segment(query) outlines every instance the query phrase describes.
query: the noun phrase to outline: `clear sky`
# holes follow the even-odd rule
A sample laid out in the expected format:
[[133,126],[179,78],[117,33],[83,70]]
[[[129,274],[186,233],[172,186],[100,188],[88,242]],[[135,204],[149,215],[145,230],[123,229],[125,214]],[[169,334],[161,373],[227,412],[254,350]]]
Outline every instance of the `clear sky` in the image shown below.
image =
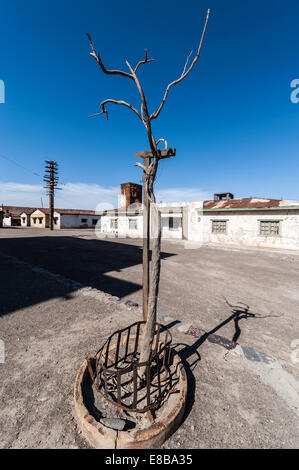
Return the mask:
[[114,0],[107,1],[95,0],[2,0],[0,23],[0,78],[5,84],[5,103],[0,105],[0,203],[38,206],[42,195],[41,178],[45,158],[57,160],[60,165],[61,181],[66,184],[59,195],[59,206],[92,208],[106,200],[114,205],[116,192],[121,182],[141,181],[141,170],[133,166],[136,160],[134,153],[148,148],[145,128],[134,114],[126,108],[110,105],[108,122],[104,116],[88,119],[89,114],[97,112],[100,101],[110,98],[127,100],[140,109],[139,98],[133,83],[125,78],[105,75],[91,57],[86,32],[90,33],[106,67],[126,69],[125,59],[133,65],[144,56],[144,47],[155,61],[140,68],[140,76],[152,111],[159,105],[167,84],[180,75],[188,53],[197,49],[207,9],[211,8],[211,15],[200,59],[188,77],[170,91],[167,103],[154,125],[155,136],[166,138],[169,146],[177,148],[177,157],[162,162],[158,175],[157,187],[159,200],[181,200],[211,198],[213,192],[230,191],[237,197],[258,196],[299,200],[299,166],[298,162],[299,126],[299,105],[290,101],[290,82],[299,77],[299,0]]

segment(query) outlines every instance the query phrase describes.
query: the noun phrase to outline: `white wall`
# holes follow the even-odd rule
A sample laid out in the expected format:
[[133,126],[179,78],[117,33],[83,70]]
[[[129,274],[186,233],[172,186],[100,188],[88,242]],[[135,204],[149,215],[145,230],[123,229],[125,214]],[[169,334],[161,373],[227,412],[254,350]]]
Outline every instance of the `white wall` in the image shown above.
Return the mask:
[[[46,215],[42,212],[39,210],[37,210],[33,212],[30,217],[30,226],[33,228],[46,228]],[[39,223],[39,218],[43,218],[42,223]],[[36,223],[35,225],[33,219],[36,218]]]
[[[97,220],[99,221],[101,220],[101,216],[97,215],[93,215],[71,214],[64,214],[54,213],[54,217],[58,217],[57,224],[55,224],[55,228],[59,229],[60,228],[94,228],[97,226],[93,224],[93,220]],[[82,222],[82,218],[88,221],[85,223]]]
[[204,239],[204,235],[203,230],[204,230],[203,217],[203,201],[189,203],[186,209],[187,211],[186,217],[186,222],[184,221],[187,225],[187,239],[191,241],[201,242],[202,243]]
[[[20,222],[22,227],[27,227],[28,225],[29,220],[29,216],[27,214],[23,213],[20,216]],[[12,220],[10,216],[8,217],[4,217],[3,222],[3,226],[12,226]],[[26,217],[26,219],[25,224],[22,219],[24,217]]]
[[[21,225],[23,227],[27,227],[30,223],[30,216],[25,213],[23,213],[20,215]],[[25,218],[25,222],[23,222],[23,218]]]
[[[183,210],[187,207],[188,203],[184,202],[179,202],[177,203],[161,203],[157,204],[162,214],[162,238],[167,239],[183,239]],[[169,228],[169,218],[172,217],[175,219],[175,228]]]
[[[139,213],[136,215],[132,210],[132,213],[123,211],[113,213],[109,213],[102,216],[101,227],[101,233],[106,234],[104,233],[117,236],[120,238],[143,238],[143,215]],[[166,204],[157,204],[163,210],[162,219],[162,237],[172,239],[182,239],[182,210],[179,208],[187,203]],[[179,227],[176,229],[169,229],[169,216],[180,220]],[[130,219],[135,219],[137,222],[137,230],[130,229]],[[118,219],[118,229],[111,228],[111,219]],[[169,215],[166,213],[167,209],[173,211]]]
[[[226,244],[228,243],[247,246],[272,247],[295,249],[299,249],[299,210],[253,210],[251,211],[238,211],[232,212],[228,211],[218,212],[205,212],[203,219],[204,242],[209,243],[221,243]],[[281,233],[277,236],[270,236],[266,237],[259,234],[260,230],[260,220],[281,220]],[[222,234],[212,233],[212,220],[227,220],[227,234]]]
[[[163,214],[162,217],[162,238],[169,239],[182,239],[182,213],[173,213],[169,215],[167,214]],[[173,217],[175,219],[174,224],[174,228],[169,228],[169,217]]]
[[[189,203],[157,204],[162,210],[162,238],[171,238],[182,239],[184,234],[188,240],[203,243],[209,243],[230,244],[248,246],[285,248],[292,249],[299,249],[299,210],[289,210],[285,209],[273,210],[260,210],[226,211],[219,212],[215,211],[203,212],[203,201]],[[142,215],[134,216],[129,215],[124,212],[120,213],[102,215],[101,233],[114,234],[120,237],[130,237],[141,238],[143,234],[143,219]],[[280,224],[281,233],[277,236],[270,236],[266,237],[259,234],[260,230],[260,219],[265,220],[281,220]],[[227,220],[227,234],[222,234],[212,233],[212,220]],[[168,221],[169,216],[175,217],[180,216],[185,228],[183,230],[181,226],[178,230],[169,230]],[[138,222],[138,231],[129,230],[129,218],[137,218]],[[110,225],[110,220],[118,218],[118,230],[112,229]],[[166,213],[168,209],[174,212],[169,215]]]
[[[103,215],[101,219],[101,229],[98,231],[105,235],[105,233],[123,238],[129,237],[134,238],[143,238],[143,220],[142,215],[138,214],[137,215],[133,214],[127,214],[123,212],[118,212],[120,213]],[[137,230],[130,229],[129,224],[129,219],[133,219],[137,221]],[[111,228],[111,220],[116,219],[118,220],[118,229]]]
[[4,217],[3,220],[3,224],[4,228],[6,226],[11,226],[11,217]]

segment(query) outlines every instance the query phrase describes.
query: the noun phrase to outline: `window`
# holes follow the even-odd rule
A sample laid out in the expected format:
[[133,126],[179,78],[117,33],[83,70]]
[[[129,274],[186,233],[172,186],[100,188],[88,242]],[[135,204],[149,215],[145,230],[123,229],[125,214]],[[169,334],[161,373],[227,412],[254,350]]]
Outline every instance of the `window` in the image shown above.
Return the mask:
[[92,219],[92,224],[95,225],[97,224],[98,220],[99,219]]
[[56,224],[57,226],[58,221],[58,217],[54,217],[54,224]]
[[137,220],[135,219],[129,219],[129,229],[132,230],[137,230]]
[[226,234],[227,230],[227,221],[225,220],[212,220],[212,233],[222,233]]
[[35,216],[33,219],[33,223],[36,224],[37,218]]
[[87,223],[87,219],[86,218],[82,218],[81,221],[81,223]]
[[25,223],[26,223],[26,217],[22,217],[22,222]]
[[39,219],[39,224],[42,224],[43,220],[43,218],[41,216]]
[[178,217],[169,217],[169,221],[168,226],[169,230],[178,230],[180,228],[181,224],[181,219]]
[[118,229],[118,219],[110,219],[110,228],[113,229]]
[[276,236],[280,235],[280,221],[270,220],[261,220],[260,223],[260,235],[263,236]]

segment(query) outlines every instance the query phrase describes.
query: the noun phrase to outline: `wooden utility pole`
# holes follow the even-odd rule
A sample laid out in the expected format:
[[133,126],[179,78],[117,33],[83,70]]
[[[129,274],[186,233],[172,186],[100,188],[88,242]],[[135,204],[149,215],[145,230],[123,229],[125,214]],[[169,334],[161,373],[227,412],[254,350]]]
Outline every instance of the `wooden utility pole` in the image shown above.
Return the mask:
[[46,185],[44,188],[48,190],[47,194],[49,197],[49,226],[50,230],[54,230],[54,198],[55,190],[61,188],[57,188],[58,182],[58,165],[56,161],[47,161],[46,159],[45,164],[46,162],[45,170],[44,181]]
[[[147,321],[148,315],[148,307],[149,285],[149,262],[150,240],[150,202],[148,198],[148,195],[145,189],[145,174],[144,172],[143,181],[143,321]],[[151,162],[153,155],[151,151],[136,152],[135,155],[138,158],[143,158],[144,162],[143,164],[145,168],[148,168]],[[159,154],[159,159],[163,159],[171,157],[176,155],[176,149],[172,148],[170,149],[156,150]]]

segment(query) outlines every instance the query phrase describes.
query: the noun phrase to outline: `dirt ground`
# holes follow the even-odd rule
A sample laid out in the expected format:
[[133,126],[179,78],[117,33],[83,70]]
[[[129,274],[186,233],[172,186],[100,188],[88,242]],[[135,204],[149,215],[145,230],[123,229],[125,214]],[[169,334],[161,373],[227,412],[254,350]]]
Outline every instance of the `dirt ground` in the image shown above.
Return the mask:
[[[198,327],[199,335],[184,334],[172,321],[174,340],[187,368],[189,382],[188,403],[184,421],[175,434],[163,445],[168,448],[297,448],[299,444],[298,413],[298,364],[291,360],[292,349],[291,342],[299,338],[298,317],[299,296],[298,292],[299,256],[288,252],[274,253],[270,251],[218,249],[207,247],[196,250],[185,250],[183,243],[163,242],[163,252],[159,312],[185,324]],[[87,444],[78,431],[73,414],[73,386],[75,376],[86,355],[92,355],[112,332],[142,318],[138,308],[129,308],[116,298],[141,302],[141,240],[98,240],[91,230],[50,232],[31,229],[2,229],[0,233],[0,338],[5,344],[5,363],[0,365],[0,448],[87,448]],[[241,345],[228,349],[210,340],[218,335],[236,341]],[[256,350],[266,353],[256,360]],[[237,308],[227,306],[225,297],[229,302]],[[98,290],[112,294],[113,299]],[[242,307],[241,302],[247,304],[249,309]],[[287,386],[280,386],[284,379]]]

